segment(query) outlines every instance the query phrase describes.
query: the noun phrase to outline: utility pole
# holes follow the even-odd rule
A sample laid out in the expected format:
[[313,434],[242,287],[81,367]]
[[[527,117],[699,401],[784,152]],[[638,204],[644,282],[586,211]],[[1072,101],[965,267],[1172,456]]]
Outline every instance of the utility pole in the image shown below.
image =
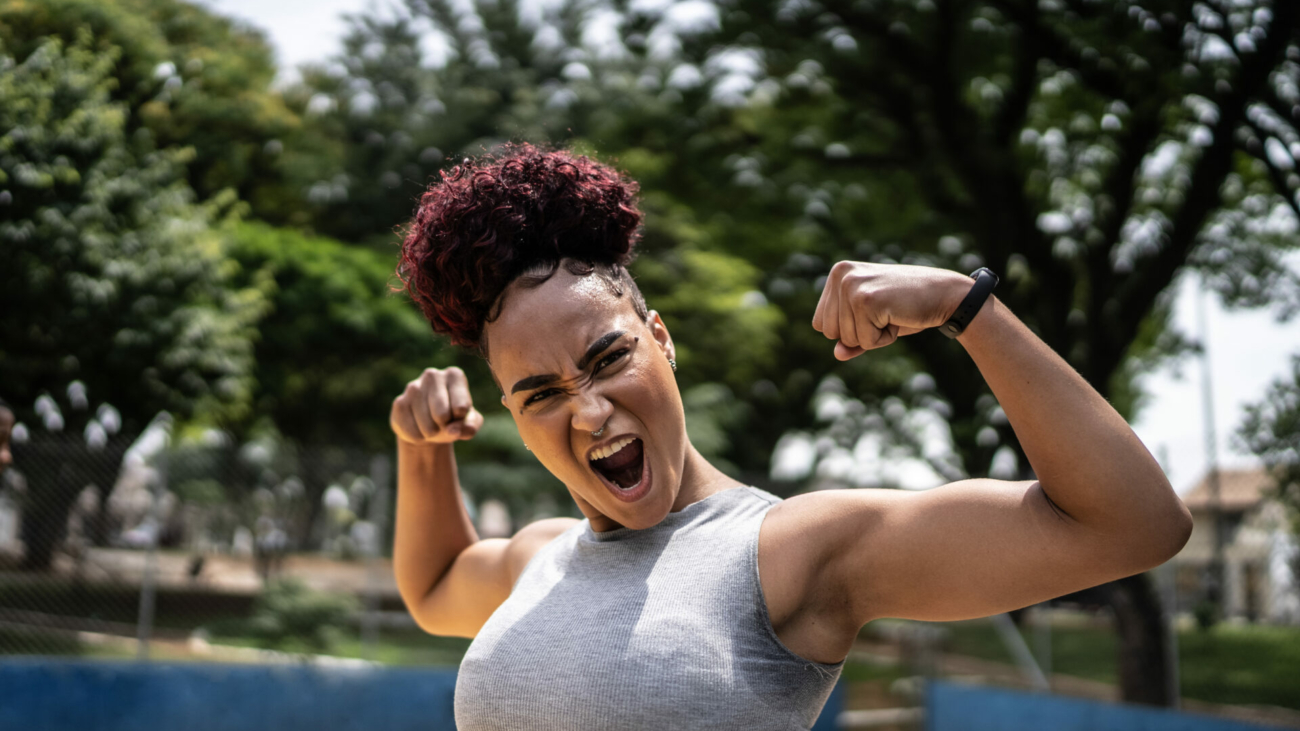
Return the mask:
[[1211,517],[1213,533],[1213,550],[1209,570],[1207,598],[1214,606],[1218,617],[1222,618],[1225,614],[1225,527],[1222,510],[1220,473],[1218,463],[1216,427],[1210,359],[1208,320],[1205,301],[1208,282],[1202,279],[1202,285],[1196,295],[1201,353],[1202,394],[1207,464],[1208,511]]

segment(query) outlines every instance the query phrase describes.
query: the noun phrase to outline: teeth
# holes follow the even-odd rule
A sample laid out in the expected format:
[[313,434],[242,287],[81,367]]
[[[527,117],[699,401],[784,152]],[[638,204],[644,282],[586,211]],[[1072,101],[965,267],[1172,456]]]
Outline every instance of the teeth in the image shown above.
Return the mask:
[[590,460],[594,461],[611,456],[630,444],[636,439],[633,437],[625,437],[603,448],[595,450],[590,456]]

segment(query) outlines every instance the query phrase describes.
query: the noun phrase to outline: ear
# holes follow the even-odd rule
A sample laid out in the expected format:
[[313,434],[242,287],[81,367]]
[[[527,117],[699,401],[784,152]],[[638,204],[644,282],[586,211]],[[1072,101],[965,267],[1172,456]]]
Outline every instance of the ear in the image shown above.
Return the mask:
[[676,360],[675,347],[671,336],[658,313],[654,310],[649,310],[647,323],[656,342],[664,354],[666,358]]

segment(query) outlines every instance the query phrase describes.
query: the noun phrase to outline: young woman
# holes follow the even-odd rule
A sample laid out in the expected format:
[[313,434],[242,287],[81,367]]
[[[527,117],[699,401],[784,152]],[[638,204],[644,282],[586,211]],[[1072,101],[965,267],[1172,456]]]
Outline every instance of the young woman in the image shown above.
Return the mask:
[[511,539],[479,540],[463,506],[452,445],[473,437],[482,422],[460,369],[427,370],[395,400],[390,414],[399,454],[395,573],[411,615],[430,633],[475,638],[461,666],[454,704],[460,731],[484,729],[807,729],[815,720],[861,627],[876,617],[956,621],[1011,610],[1152,568],[1176,554],[1189,536],[1192,520],[1154,459],[1112,407],[987,291],[993,281],[933,268],[841,262],[831,269],[811,326],[834,342],[834,356],[845,361],[913,333],[942,326],[965,347],[1010,420],[1038,479],[1031,481],[966,480],[923,492],[869,489],[822,491],[783,500],[732,480],[694,450],[686,433],[671,335],[626,272],[641,221],[634,182],[588,158],[524,145],[496,158],[462,163],[426,192],[404,245],[400,275],[436,331],[483,354],[527,447],[568,489],[585,519],[554,518],[527,525]]

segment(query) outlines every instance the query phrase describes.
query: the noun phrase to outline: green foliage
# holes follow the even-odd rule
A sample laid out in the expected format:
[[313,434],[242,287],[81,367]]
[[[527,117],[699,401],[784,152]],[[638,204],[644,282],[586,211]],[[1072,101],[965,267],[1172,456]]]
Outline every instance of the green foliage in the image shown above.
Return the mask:
[[0,57],[0,173],[0,310],[20,314],[0,321],[0,379],[9,398],[25,406],[43,391],[53,392],[72,380],[84,381],[94,399],[118,406],[128,431],[137,430],[159,409],[219,418],[242,416],[251,396],[252,324],[263,311],[259,292],[230,286],[224,240],[219,230],[227,199],[197,206],[184,179],[185,150],[156,150],[146,135],[128,135],[128,109],[110,98],[114,52],[95,53],[86,36],[67,49],[59,40],[47,40],[20,62],[9,56]]
[[[982,475],[999,443],[1015,446],[1014,434],[987,404],[987,390],[960,350],[932,333],[906,339],[899,350],[841,365],[831,361],[824,343],[806,333],[821,278],[836,258],[939,266],[968,271],[985,264],[1004,275],[998,296],[1131,418],[1143,401],[1135,378],[1188,345],[1170,330],[1166,292],[1180,270],[1196,266],[1231,304],[1295,310],[1300,281],[1282,258],[1296,243],[1297,185],[1289,144],[1296,138],[1290,76],[1298,57],[1296,6],[1249,2],[1224,10],[1186,4],[1005,3],[968,0],[940,3],[781,4],[739,0],[719,6],[714,24],[682,36],[678,83],[649,87],[674,100],[663,127],[676,134],[656,156],[649,188],[689,203],[700,220],[719,221],[725,232],[710,245],[757,264],[765,274],[764,292],[787,316],[780,334],[791,357],[776,363],[758,425],[806,426],[809,387],[781,388],[781,376],[803,369],[813,383],[834,372],[858,395],[887,396],[903,379],[876,379],[869,370],[903,364],[936,380],[965,470]],[[671,21],[662,9],[629,11],[622,38],[631,51]],[[643,122],[632,118],[621,127],[626,145],[637,150]],[[1254,39],[1237,50],[1228,45],[1243,32]],[[994,429],[998,443],[976,438]],[[659,122],[653,104],[644,116]]]
[[49,38],[59,38],[67,46],[89,33],[89,49],[98,54],[116,54],[106,74],[117,81],[110,91],[112,100],[124,105],[128,135],[143,129],[158,149],[189,147],[193,151],[184,174],[201,201],[228,189],[250,204],[253,214],[266,220],[301,224],[307,222],[300,193],[289,172],[309,164],[310,140],[298,140],[303,131],[299,118],[271,87],[276,71],[272,50],[261,32],[217,14],[199,4],[176,0],[11,0],[0,5],[0,43],[21,62]]
[[[391,240],[393,227],[411,218],[415,201],[438,170],[464,156],[481,153],[512,137],[538,142],[563,140],[572,115],[566,108],[549,103],[566,83],[562,76],[564,48],[542,48],[531,42],[534,34],[522,24],[513,1],[473,9],[491,14],[484,29],[474,30],[448,2],[411,2],[412,12],[431,21],[451,43],[453,55],[438,66],[422,52],[416,19],[353,16],[343,51],[333,64],[304,67],[302,85],[286,92],[291,104],[330,142],[321,161],[330,168],[315,171],[316,178],[305,180],[317,230],[347,241],[383,244]],[[587,105],[599,103],[589,92]],[[490,64],[483,60],[487,55],[499,60]]]
[[188,504],[207,507],[225,504],[228,500],[225,489],[217,479],[203,479],[188,480],[174,484],[173,491],[179,500]]
[[1209,600],[1201,600],[1194,605],[1193,610],[1193,615],[1198,629],[1203,632],[1209,632],[1220,621],[1220,610],[1217,604]]
[[[1300,660],[1300,629],[1290,626],[1220,623],[1206,630],[1195,628],[1180,630],[1178,634],[1180,694],[1185,698],[1214,703],[1270,705],[1300,710],[1300,703],[1290,671]],[[1121,639],[1112,627],[1081,627],[1054,625],[1051,632],[1052,671],[1107,683],[1115,683],[1119,675],[1114,653]],[[937,624],[950,633],[949,652],[1010,664],[1013,660],[994,628],[985,620]],[[1026,629],[1023,638],[1032,647],[1035,640]]]
[[282,434],[300,442],[359,443],[380,449],[392,440],[386,421],[392,399],[425,367],[447,363],[453,354],[435,341],[429,329],[406,297],[393,292],[394,257],[327,239],[256,223],[242,223],[232,228],[231,259],[238,264],[237,285],[265,290],[270,306],[257,325],[254,414],[271,420]]
[[246,632],[268,648],[294,650],[304,649],[316,652],[326,652],[334,647],[353,614],[359,610],[359,604],[353,596],[311,590],[298,579],[283,579],[268,583],[255,601]]
[[782,315],[759,290],[759,272],[755,267],[735,256],[681,246],[656,256],[647,256],[633,265],[634,273],[650,307],[660,313],[674,338],[681,377],[685,383],[720,382],[734,388],[745,388],[773,364],[778,346],[777,327],[783,323]]
[[1291,373],[1271,384],[1262,400],[1247,407],[1245,417],[1237,433],[1238,440],[1263,461],[1273,477],[1275,494],[1289,510],[1296,532],[1300,534],[1300,355],[1292,356]]

